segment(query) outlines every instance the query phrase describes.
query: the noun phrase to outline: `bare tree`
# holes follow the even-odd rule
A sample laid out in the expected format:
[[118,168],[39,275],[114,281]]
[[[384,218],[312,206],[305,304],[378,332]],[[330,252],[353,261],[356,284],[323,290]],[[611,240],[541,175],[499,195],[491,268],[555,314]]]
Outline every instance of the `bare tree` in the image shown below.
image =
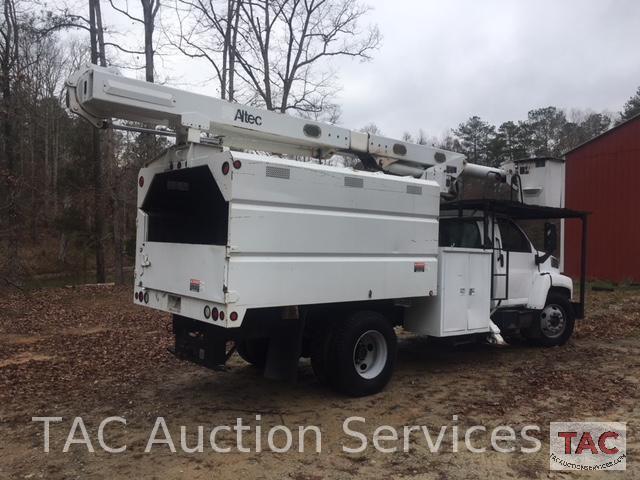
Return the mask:
[[426,134],[423,129],[419,129],[416,138],[416,143],[422,145],[427,145],[429,142],[428,138]]
[[[144,46],[145,68],[145,79],[149,82],[154,82],[155,63],[154,62],[155,53],[154,42],[154,35],[156,24],[156,19],[160,10],[161,4],[160,0],[140,0],[142,11],[142,18],[136,16],[129,11],[127,1],[123,7],[113,0],[109,0],[111,7],[134,22],[141,24],[144,30]],[[133,50],[126,49],[119,44],[109,43],[113,46],[126,53],[140,53]]]
[[[100,283],[106,281],[105,242],[108,239],[105,208],[105,163],[112,165],[114,156],[113,131],[101,132],[92,128],[92,147],[90,161],[92,165],[93,203],[93,246],[95,253],[96,281]],[[102,19],[102,11],[101,0],[88,0],[89,12],[88,18],[64,9],[60,14],[51,17],[49,30],[59,29],[80,28],[89,32],[90,55],[91,63],[107,66],[106,46],[113,46],[128,53],[134,53],[114,43],[106,42],[104,36],[104,27]],[[116,276],[117,280],[122,281],[123,275],[121,250],[115,249]],[[117,237],[118,229],[116,216],[114,217],[113,228],[113,237]]]
[[11,0],[3,3],[0,25],[0,88],[2,94],[2,104],[0,110],[0,228],[0,235],[7,240],[6,257],[4,268],[9,278],[19,278],[22,274],[27,273],[30,262],[23,261],[23,252],[29,252],[23,245],[29,241],[36,242],[40,231],[38,227],[52,223],[55,214],[58,152],[60,144],[59,120],[64,114],[57,92],[61,85],[62,71],[61,48],[32,12],[32,4],[18,0]]
[[381,130],[375,123],[372,122],[365,125],[365,126],[360,129],[360,131],[364,133],[368,133],[374,135],[383,135],[382,131]]
[[[92,165],[93,204],[93,245],[95,253],[96,281],[101,283],[106,281],[105,247],[104,245],[106,233],[104,199],[104,183],[102,141],[101,134],[97,129],[92,129],[92,148],[89,161]],[[85,30],[89,33],[90,53],[91,62],[106,67],[106,58],[104,32],[100,0],[89,0],[88,4],[89,10],[89,17],[71,12],[67,9],[55,15],[50,15],[49,24],[44,31],[48,32],[72,28],[79,28]]]
[[0,215],[5,218],[8,229],[7,242],[7,255],[5,268],[8,276],[12,279],[18,272],[18,219],[16,173],[16,141],[13,117],[15,106],[14,93],[19,57],[20,26],[18,22],[15,0],[4,0],[0,33],[2,40],[0,47],[0,87],[2,94],[2,107],[0,111],[3,137],[0,149],[1,159],[0,165],[3,182],[2,202],[0,206]]
[[236,94],[235,74],[236,68],[236,54],[238,35],[238,27],[241,13],[240,6],[241,2],[246,0],[227,0],[223,1],[207,0],[177,0],[174,6],[177,19],[177,32],[165,32],[169,43],[185,55],[191,58],[199,58],[208,62],[215,72],[215,77],[219,84],[219,93],[222,99],[235,100]]
[[[96,282],[101,283],[106,281],[105,249],[104,244],[105,236],[104,191],[103,164],[100,133],[97,129],[92,129],[92,137],[93,149],[92,153],[94,198],[94,213],[93,218],[95,258],[96,264]],[[103,28],[101,19],[100,0],[89,0],[89,25],[91,56],[91,62],[106,67],[106,61],[104,49],[104,39],[102,34]]]
[[[126,227],[126,217],[123,213],[123,206],[127,203],[123,199],[125,173],[116,169],[112,169],[111,181],[112,233],[114,256],[115,281],[119,284],[124,283],[124,234]],[[155,82],[155,56],[154,35],[157,19],[161,5],[160,0],[140,0],[142,11],[142,17],[137,16],[129,11],[127,1],[122,5],[113,0],[108,0],[112,8],[132,21],[142,25],[144,32],[145,79],[149,82]],[[144,151],[148,153],[143,160],[143,163],[147,161],[154,150],[155,139],[151,135],[142,133],[140,141],[145,146]],[[139,52],[127,49],[118,44],[111,44],[124,53],[134,54]],[[114,148],[113,136],[111,136],[109,144],[112,148],[112,153]],[[151,128],[155,125],[144,125]]]
[[341,120],[342,112],[340,105],[330,101],[328,101],[323,104],[319,105],[320,108],[312,112],[300,112],[300,116],[304,118],[309,118],[314,120],[328,123],[334,125],[339,124]]
[[[360,28],[360,23],[370,9],[353,0],[176,0],[176,11],[180,16],[178,38],[172,43],[186,55],[207,60],[212,66],[219,82],[221,98],[235,99],[239,90],[243,101],[281,112],[295,111],[309,115],[318,113],[332,104],[330,100],[337,90],[335,75],[324,60],[339,57],[351,57],[366,61],[379,45],[381,37],[377,27]],[[187,15],[181,13],[186,9]]]

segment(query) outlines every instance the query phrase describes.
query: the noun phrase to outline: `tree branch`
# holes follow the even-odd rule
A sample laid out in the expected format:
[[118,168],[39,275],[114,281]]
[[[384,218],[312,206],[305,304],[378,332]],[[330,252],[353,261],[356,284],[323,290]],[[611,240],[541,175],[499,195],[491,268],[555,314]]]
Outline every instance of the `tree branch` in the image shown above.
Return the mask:
[[140,22],[138,23],[144,24],[144,20],[133,16],[133,15],[129,14],[128,9],[124,10],[120,8],[115,6],[113,0],[109,0],[109,2],[112,8],[116,11],[124,15],[133,21]]

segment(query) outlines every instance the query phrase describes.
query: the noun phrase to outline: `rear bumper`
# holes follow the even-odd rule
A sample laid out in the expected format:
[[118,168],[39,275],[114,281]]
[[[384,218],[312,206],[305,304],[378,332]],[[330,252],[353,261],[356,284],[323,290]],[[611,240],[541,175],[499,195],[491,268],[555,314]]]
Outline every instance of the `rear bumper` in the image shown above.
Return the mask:
[[218,327],[231,329],[240,328],[246,312],[246,308],[233,305],[215,302],[148,288],[134,287],[134,304],[185,317]]
[[175,338],[175,345],[172,353],[179,359],[191,362],[215,370],[223,370],[226,362],[234,350],[228,346],[229,340],[235,340],[230,331],[211,324],[175,315],[173,319],[173,331]]

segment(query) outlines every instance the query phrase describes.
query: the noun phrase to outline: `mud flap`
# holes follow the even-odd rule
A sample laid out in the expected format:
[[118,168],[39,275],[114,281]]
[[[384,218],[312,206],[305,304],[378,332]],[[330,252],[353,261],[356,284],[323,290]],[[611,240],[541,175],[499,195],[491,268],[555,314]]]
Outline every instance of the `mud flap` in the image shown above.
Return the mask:
[[297,374],[299,361],[302,351],[302,342],[304,327],[304,321],[301,319],[293,319],[285,322],[287,325],[277,329],[270,338],[266,364],[264,371],[264,377],[269,379],[283,381],[295,382],[297,378]]

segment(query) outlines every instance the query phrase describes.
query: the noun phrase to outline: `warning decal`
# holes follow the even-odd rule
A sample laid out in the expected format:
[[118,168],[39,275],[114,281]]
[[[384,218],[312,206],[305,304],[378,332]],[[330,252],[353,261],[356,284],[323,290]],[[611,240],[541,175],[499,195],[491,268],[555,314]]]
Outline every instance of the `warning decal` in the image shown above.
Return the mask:
[[190,279],[190,286],[189,290],[195,292],[199,292],[201,291],[201,287],[203,286],[201,281],[197,279]]

